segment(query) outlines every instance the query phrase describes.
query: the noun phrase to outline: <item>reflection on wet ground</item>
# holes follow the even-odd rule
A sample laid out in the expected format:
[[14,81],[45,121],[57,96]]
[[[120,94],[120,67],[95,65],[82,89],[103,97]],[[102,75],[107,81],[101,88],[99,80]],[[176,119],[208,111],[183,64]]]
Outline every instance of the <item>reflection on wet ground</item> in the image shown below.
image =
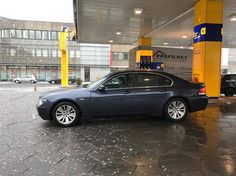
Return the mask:
[[204,176],[231,176],[236,175],[236,99],[229,99],[215,103],[209,105],[205,111],[190,114],[186,120],[180,123],[174,123],[166,121],[162,118],[148,117],[105,119],[99,119],[84,123],[83,125],[70,128],[61,128],[49,122],[41,120],[36,113],[35,106],[38,95],[46,90],[38,88],[39,92],[28,91],[0,90],[1,94],[0,105],[1,105],[0,136],[0,175],[92,175],[99,175],[106,176],[116,175],[155,176],[159,175],[168,176]]

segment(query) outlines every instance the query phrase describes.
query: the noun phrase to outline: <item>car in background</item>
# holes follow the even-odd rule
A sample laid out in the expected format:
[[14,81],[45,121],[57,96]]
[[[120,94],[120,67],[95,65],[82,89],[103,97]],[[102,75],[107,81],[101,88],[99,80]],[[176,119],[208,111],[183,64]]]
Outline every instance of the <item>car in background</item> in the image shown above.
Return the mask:
[[236,74],[225,74],[227,75],[223,75],[221,79],[221,93],[228,97],[230,96],[234,96],[235,93],[236,95]]
[[84,119],[103,116],[113,117],[114,116],[141,115],[147,115],[164,116],[173,121],[180,121],[184,119],[188,112],[193,112],[205,109],[208,103],[208,98],[206,95],[205,85],[202,83],[192,83],[168,73],[160,71],[123,71],[109,74],[97,81],[88,85],[87,88],[63,89],[41,95],[38,102],[37,107],[38,114],[45,120],[53,120],[60,125],[65,127],[74,125],[78,123],[80,119]]
[[37,82],[37,80],[36,76],[32,75],[31,76],[29,75],[25,77],[20,77],[13,79],[14,82],[18,84],[23,83],[23,82],[26,83],[32,83],[33,84]]
[[[61,79],[52,79],[48,81],[50,84],[61,84]],[[75,84],[76,82],[76,78],[74,77],[69,77],[68,80],[68,84]]]

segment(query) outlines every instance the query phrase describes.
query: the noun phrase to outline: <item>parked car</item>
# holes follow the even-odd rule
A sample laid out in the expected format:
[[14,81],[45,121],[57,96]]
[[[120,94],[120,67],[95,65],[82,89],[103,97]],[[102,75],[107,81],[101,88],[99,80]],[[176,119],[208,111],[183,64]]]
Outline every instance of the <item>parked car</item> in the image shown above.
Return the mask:
[[[61,84],[61,79],[50,79],[52,80],[48,81],[50,84]],[[68,83],[71,84],[72,84],[76,83],[76,79],[73,77],[69,77],[68,79]]]
[[37,82],[37,78],[33,75],[29,76],[29,75],[25,77],[20,77],[13,79],[14,82],[18,84],[25,82],[26,83],[36,83]]
[[235,93],[236,95],[236,74],[225,74],[227,75],[223,75],[221,79],[221,93],[225,95],[226,96],[234,96]]
[[80,119],[84,119],[102,116],[113,116],[136,115],[151,115],[160,116],[164,115],[169,119],[173,121],[179,121],[184,119],[187,113],[205,109],[208,103],[208,98],[206,95],[205,87],[203,83],[192,83],[175,76],[168,73],[157,71],[125,71],[121,72],[110,73],[101,79],[89,85],[85,88],[64,90],[48,93],[39,97],[37,108],[39,115],[45,120],[55,120],[60,126],[72,126],[79,122]]

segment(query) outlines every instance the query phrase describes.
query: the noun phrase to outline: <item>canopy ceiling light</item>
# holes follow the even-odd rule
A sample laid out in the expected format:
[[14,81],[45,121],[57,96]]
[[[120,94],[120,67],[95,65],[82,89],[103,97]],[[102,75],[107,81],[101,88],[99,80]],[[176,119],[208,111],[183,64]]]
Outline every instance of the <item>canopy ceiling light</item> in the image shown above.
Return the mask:
[[121,35],[123,33],[121,31],[117,31],[116,34],[117,35]]
[[231,21],[236,21],[236,14],[232,14],[229,16],[230,20]]
[[138,15],[142,14],[143,10],[142,8],[134,8],[133,10],[136,15]]

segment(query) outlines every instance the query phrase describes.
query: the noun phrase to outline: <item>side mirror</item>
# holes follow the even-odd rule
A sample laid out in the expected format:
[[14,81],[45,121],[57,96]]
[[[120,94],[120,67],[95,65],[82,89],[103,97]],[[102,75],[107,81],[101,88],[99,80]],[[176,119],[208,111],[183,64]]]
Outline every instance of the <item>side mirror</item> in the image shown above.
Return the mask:
[[100,85],[98,88],[99,91],[104,92],[105,92],[105,86],[104,85]]

